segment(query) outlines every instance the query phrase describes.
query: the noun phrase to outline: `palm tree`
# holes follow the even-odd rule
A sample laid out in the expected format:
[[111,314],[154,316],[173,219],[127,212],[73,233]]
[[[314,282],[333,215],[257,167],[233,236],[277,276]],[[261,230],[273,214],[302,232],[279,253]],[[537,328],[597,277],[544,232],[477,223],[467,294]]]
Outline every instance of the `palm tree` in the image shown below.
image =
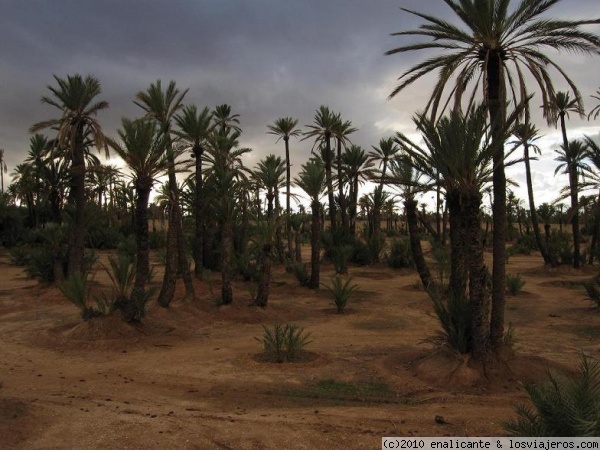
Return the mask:
[[[468,102],[473,103],[477,85],[483,87],[483,97],[488,108],[492,133],[497,141],[506,116],[507,95],[512,95],[514,106],[525,102],[530,96],[524,71],[530,72],[541,94],[544,110],[549,118],[550,105],[555,91],[547,68],[554,68],[567,83],[580,104],[580,94],[573,82],[554,60],[541,52],[543,48],[591,55],[600,53],[600,36],[581,30],[582,25],[600,23],[599,19],[573,21],[549,19],[541,16],[561,0],[522,0],[511,8],[511,0],[444,0],[463,24],[462,28],[437,17],[402,8],[406,12],[422,19],[427,22],[418,29],[393,33],[397,36],[416,36],[430,39],[429,41],[412,43],[387,51],[388,55],[424,49],[442,50],[442,55],[432,57],[410,68],[399,77],[399,84],[390,95],[390,99],[420,78],[437,70],[438,78],[425,111],[436,117],[447,86],[452,86],[447,100],[442,106],[442,110],[453,97],[456,105],[461,103],[471,81],[475,86]],[[506,274],[506,183],[503,145],[495,145],[493,187],[493,211],[494,229],[492,283],[492,313],[491,341],[494,348],[501,347],[504,330],[504,317]]]
[[530,160],[531,162],[530,149],[536,154],[540,154],[542,152],[535,142],[539,139],[538,130],[534,125],[526,121],[527,122],[516,125],[513,133],[516,139],[512,144],[523,147],[523,159],[525,164],[526,174],[526,178],[529,206],[529,210],[533,228],[536,243],[546,264],[550,264],[551,260],[546,245],[541,236],[534,198]]
[[358,195],[360,185],[374,176],[373,164],[363,149],[357,145],[352,145],[346,149],[342,156],[343,171],[345,181],[349,186],[349,226],[352,234],[355,235],[357,213]]
[[279,157],[271,154],[262,159],[257,165],[257,168],[254,170],[253,175],[260,187],[266,189],[267,209],[267,217],[271,219],[274,215],[274,201],[277,197],[279,188],[283,185],[283,175],[286,170],[285,162]]
[[[418,129],[422,132],[426,147],[420,147],[402,134],[398,134],[398,139],[410,157],[415,169],[427,175],[430,179],[435,180],[438,174],[446,192],[451,221],[451,260],[453,266],[458,266],[458,270],[452,270],[453,279],[450,287],[452,295],[456,297],[465,297],[467,284],[472,316],[472,329],[471,352],[476,359],[483,360],[487,355],[489,345],[490,325],[488,321],[490,308],[487,290],[487,269],[484,263],[480,212],[484,187],[492,178],[492,163],[496,150],[493,145],[501,145],[509,134],[505,130],[501,140],[495,142],[489,134],[490,129],[486,123],[486,106],[482,105],[464,114],[459,110],[452,111],[448,117],[442,117],[438,122],[419,114],[415,119]],[[514,120],[514,115],[509,121]]]
[[148,225],[148,203],[152,186],[156,179],[168,171],[170,163],[165,153],[162,140],[165,136],[159,136],[156,122],[148,120],[140,120],[132,121],[128,119],[122,119],[122,128],[118,132],[121,143],[111,139],[108,141],[110,146],[123,160],[131,171],[136,193],[135,216],[135,231],[137,248],[136,267],[134,286],[131,295],[131,301],[135,303],[135,299],[142,299],[145,295],[145,287],[149,277],[149,248]]
[[417,203],[415,196],[421,186],[420,180],[421,174],[414,170],[410,157],[405,153],[397,153],[389,162],[390,175],[386,177],[386,184],[392,185],[401,190],[401,195],[404,205],[413,259],[422,284],[425,289],[436,291],[437,287],[425,260],[418,232]]
[[0,177],[1,193],[4,194],[4,174],[7,173],[7,166],[4,157],[5,150],[2,148],[0,148]]
[[594,120],[596,120],[600,114],[600,89],[598,89],[595,95],[591,95],[591,97],[597,101],[598,103],[590,112],[588,115],[588,120],[593,117]]
[[70,196],[75,206],[74,218],[69,231],[68,244],[68,258],[67,273],[69,277],[81,273],[84,254],[84,247],[85,225],[84,220],[86,164],[85,156],[86,150],[86,138],[90,136],[98,151],[103,150],[108,157],[108,149],[102,129],[95,117],[97,113],[109,106],[107,102],[96,100],[101,93],[101,83],[94,77],[89,75],[84,78],[79,73],[62,78],[54,75],[57,86],[47,86],[52,96],[43,96],[41,101],[58,109],[61,113],[60,117],[34,124],[29,130],[33,133],[48,128],[57,128],[56,147],[69,149],[71,159],[71,187]]
[[579,179],[585,172],[590,170],[589,166],[584,162],[587,156],[587,147],[585,143],[579,140],[575,140],[568,143],[566,147],[563,145],[560,149],[555,152],[559,155],[554,159],[560,163],[555,170],[555,175],[560,172],[569,176],[569,194],[571,202],[571,208],[570,213],[574,246],[573,253],[573,268],[580,268],[580,243],[581,239],[579,225],[579,204],[578,200],[579,190]]
[[321,223],[322,219],[321,214],[321,205],[320,200],[325,188],[326,180],[323,164],[317,159],[313,158],[303,165],[300,174],[294,180],[295,184],[303,190],[308,196],[311,202],[312,221],[311,222],[311,275],[307,286],[312,289],[318,289],[320,285],[320,259]]
[[290,137],[300,137],[301,131],[297,128],[298,120],[290,117],[285,117],[276,119],[273,125],[268,125],[268,134],[272,134],[278,136],[278,140],[283,139],[285,146],[286,181],[286,222],[287,244],[289,257],[292,262],[295,262],[294,252],[292,246],[292,237],[290,220],[291,214],[291,195],[290,191],[291,181],[291,168],[289,142]]
[[316,147],[320,149],[324,167],[326,179],[329,207],[330,226],[333,235],[336,236],[337,227],[336,218],[336,208],[334,196],[332,169],[333,154],[331,146],[331,139],[335,136],[336,128],[340,119],[338,115],[330,111],[328,107],[322,105],[316,112],[313,124],[305,126],[310,130],[305,132],[303,140],[310,138],[315,138],[315,143],[312,150]]
[[247,148],[239,148],[238,143],[239,132],[227,127],[224,132],[218,131],[212,135],[211,144],[208,149],[208,158],[212,164],[212,168],[206,180],[206,186],[210,191],[210,205],[218,219],[221,232],[220,265],[222,285],[221,290],[221,300],[223,304],[229,304],[233,301],[232,278],[233,242],[233,224],[239,191],[243,188],[244,169],[241,159],[242,155],[251,150]]
[[231,114],[231,106],[227,104],[222,104],[215,107],[212,113],[213,121],[213,128],[223,134],[228,134],[225,132],[229,129],[241,134],[241,129],[239,126],[239,114]]
[[175,122],[179,129],[174,131],[175,134],[186,149],[190,150],[195,162],[194,206],[195,226],[195,239],[194,243],[193,256],[195,263],[195,275],[198,277],[202,275],[203,263],[203,244],[204,224],[203,201],[203,181],[202,168],[204,153],[210,137],[212,114],[206,106],[202,111],[198,112],[196,105],[186,105],[179,114],[174,117]]
[[337,153],[336,157],[338,192],[338,198],[341,216],[341,226],[345,233],[348,233],[349,229],[348,209],[346,203],[346,197],[344,193],[344,178],[342,173],[343,169],[342,160],[342,148],[347,149],[350,142],[347,136],[359,130],[352,126],[352,122],[347,120],[343,122],[341,118],[338,114],[338,119],[334,130],[334,134],[337,144]]
[[194,289],[185,252],[185,244],[182,226],[181,208],[179,202],[179,191],[176,180],[175,171],[175,156],[171,136],[171,125],[175,115],[183,106],[182,101],[188,90],[180,92],[176,85],[175,81],[170,81],[168,87],[163,92],[161,80],[157,80],[145,91],[138,92],[134,103],[146,112],[145,118],[156,121],[160,127],[160,136],[169,164],[168,177],[169,194],[171,202],[171,207],[169,211],[169,225],[167,235],[166,264],[163,282],[158,298],[159,305],[166,308],[170,305],[175,293],[177,273],[177,267],[181,271],[186,291],[186,296],[193,299],[195,295]]

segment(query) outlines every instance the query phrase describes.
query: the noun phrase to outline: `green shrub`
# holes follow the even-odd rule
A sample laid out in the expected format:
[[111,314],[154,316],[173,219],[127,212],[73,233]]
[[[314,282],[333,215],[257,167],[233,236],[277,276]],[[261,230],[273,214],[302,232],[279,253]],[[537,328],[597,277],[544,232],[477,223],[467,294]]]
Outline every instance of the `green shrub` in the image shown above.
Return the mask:
[[414,263],[409,239],[394,239],[391,243],[390,250],[386,258],[388,266],[395,269],[404,268],[414,268]]
[[331,285],[326,285],[322,283],[322,285],[325,289],[325,293],[333,302],[336,305],[338,314],[342,314],[352,294],[358,287],[357,285],[350,285],[352,277],[348,278],[344,284],[341,277],[336,276],[331,279]]
[[331,253],[332,259],[336,273],[341,274],[347,273],[348,267],[348,263],[354,251],[354,246],[350,244],[342,244],[335,246],[331,249]]
[[30,259],[30,255],[31,247],[27,245],[19,245],[11,248],[10,250],[11,262],[16,265],[21,266],[26,266]]
[[124,236],[117,228],[106,226],[98,226],[90,229],[87,235],[86,244],[89,247],[99,249],[117,249],[119,245],[124,238]]
[[109,277],[117,294],[117,297],[122,298],[128,298],[130,289],[133,284],[135,276],[135,264],[133,260],[129,255],[122,253],[117,258],[109,257],[109,267],[104,266],[105,271]]
[[552,231],[548,240],[548,253],[553,256],[558,264],[571,265],[573,262],[572,239],[570,235],[563,231],[557,230],[559,231]]
[[530,255],[532,251],[537,251],[538,249],[534,234],[526,234],[519,237],[514,245],[510,247],[511,254],[517,254]]
[[355,264],[362,266],[373,264],[373,260],[369,246],[363,241],[357,238],[353,244],[353,251],[350,257],[350,261]]
[[137,253],[137,245],[135,235],[131,234],[131,235],[124,237],[118,245],[117,248],[119,254],[124,254],[128,256],[132,259],[136,257]]
[[304,332],[304,329],[294,324],[277,324],[271,329],[263,324],[263,338],[254,337],[255,339],[262,344],[264,349],[268,356],[278,363],[282,363],[286,361],[291,362],[297,357],[298,352],[311,342],[309,333]]
[[505,424],[505,428],[512,436],[522,436],[537,437],[541,436],[556,437],[592,437],[600,435],[600,364],[583,354],[578,364],[576,375],[566,376],[548,372],[546,383],[538,386],[531,384],[524,386],[533,406],[518,405],[516,409],[517,420]]
[[450,247],[442,245],[439,243],[431,240],[431,247],[432,253],[436,262],[436,268],[440,285],[446,285],[448,282],[451,266]]
[[82,319],[86,321],[95,317],[101,315],[100,311],[88,306],[87,298],[89,293],[87,287],[87,281],[86,276],[76,273],[70,277],[58,286],[62,294],[80,310]]
[[432,340],[449,346],[454,350],[461,354],[469,353],[471,349],[472,325],[472,311],[469,298],[465,296],[460,296],[456,297],[451,295],[445,301],[433,291],[428,291],[433,302],[435,312],[442,326],[442,330],[437,337]]
[[149,248],[155,250],[165,248],[166,244],[166,232],[161,230],[156,230],[154,231],[150,231],[148,236],[149,240]]
[[309,281],[309,277],[306,264],[301,262],[297,262],[289,265],[290,270],[294,275],[300,286],[307,286]]
[[519,274],[516,275],[508,274],[506,276],[506,291],[512,295],[516,295],[521,292],[525,282]]

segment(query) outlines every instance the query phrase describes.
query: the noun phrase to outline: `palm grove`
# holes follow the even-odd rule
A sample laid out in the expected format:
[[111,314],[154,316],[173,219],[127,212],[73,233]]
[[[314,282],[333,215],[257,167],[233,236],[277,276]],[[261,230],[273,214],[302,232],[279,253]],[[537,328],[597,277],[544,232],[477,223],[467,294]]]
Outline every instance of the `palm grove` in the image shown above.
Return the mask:
[[[268,155],[251,168],[244,165],[244,155],[252,150],[241,146],[241,119],[226,103],[210,109],[186,103],[187,90],[158,80],[132,97],[140,116],[123,119],[116,137],[106,136],[100,122],[101,112],[110,106],[102,99],[101,84],[94,76],[55,76],[41,102],[53,108],[54,118],[33,125],[29,152],[25,161],[13,169],[13,182],[2,196],[1,223],[4,243],[36,242],[44,248],[39,252],[14,249],[14,254],[28,260],[30,274],[65,285],[84,286],[94,257],[85,248],[129,247],[130,259],[112,260],[112,276],[122,295],[106,310],[122,309],[126,320],[140,320],[153,291],[148,288],[151,277],[150,248],[158,248],[165,268],[157,303],[167,308],[175,298],[177,279],[182,279],[187,301],[196,299],[194,277],[205,277],[210,270],[220,271],[220,303],[232,303],[235,276],[257,284],[251,295],[255,306],[266,307],[274,265],[282,265],[309,288],[321,286],[320,267],[325,258],[341,277],[348,272],[348,263],[377,264],[384,254],[391,265],[414,265],[449,336],[461,326],[468,331],[455,347],[481,361],[501,347],[505,331],[504,314],[507,248],[517,222],[522,240],[530,235],[546,264],[571,263],[575,268],[586,262],[581,251],[580,214],[591,221],[586,228],[592,237],[589,263],[598,255],[600,198],[593,194],[586,203],[582,194],[599,190],[600,149],[594,139],[568,140],[568,114],[584,114],[582,95],[569,77],[544,51],[555,50],[596,56],[600,51],[600,37],[584,29],[600,20],[573,21],[548,19],[546,14],[558,0],[444,0],[455,18],[452,22],[414,11],[402,10],[424,22],[419,28],[393,34],[418,38],[389,51],[390,55],[433,49],[433,54],[403,73],[390,97],[399,96],[415,81],[437,71],[430,101],[413,118],[423,140],[416,142],[401,134],[385,137],[368,151],[351,142],[357,129],[339,113],[320,105],[312,121],[302,127],[296,118],[281,117],[265,128],[281,146],[281,155]],[[563,198],[571,200],[565,216],[571,223],[570,243],[549,228],[556,218],[556,205],[535,205],[531,169],[539,134],[528,113],[541,104],[546,120],[560,128],[563,141],[557,155],[557,171],[569,175]],[[451,260],[449,281],[434,276],[420,243],[424,230],[431,240],[434,253],[447,250]],[[505,166],[525,164],[529,207],[524,208],[507,189]],[[293,178],[289,155],[298,139],[312,142],[312,154]],[[484,193],[490,191],[492,200],[492,272],[484,264],[488,219],[483,210]],[[418,195],[434,191],[437,206],[433,215],[418,207]],[[309,210],[292,211],[293,185],[308,199]],[[125,168],[103,164],[94,152],[121,157]],[[400,217],[409,237],[386,241],[386,234],[398,237]],[[22,210],[31,233],[24,233],[17,224]],[[303,262],[302,242],[310,241],[310,258]],[[360,196],[360,186],[371,180],[373,191]],[[589,112],[590,121],[598,119],[599,104]],[[559,80],[568,87],[563,93],[554,86]],[[159,186],[154,203],[150,203],[152,189]],[[155,230],[156,222],[166,221],[165,226]],[[5,164],[0,152],[0,172]]]

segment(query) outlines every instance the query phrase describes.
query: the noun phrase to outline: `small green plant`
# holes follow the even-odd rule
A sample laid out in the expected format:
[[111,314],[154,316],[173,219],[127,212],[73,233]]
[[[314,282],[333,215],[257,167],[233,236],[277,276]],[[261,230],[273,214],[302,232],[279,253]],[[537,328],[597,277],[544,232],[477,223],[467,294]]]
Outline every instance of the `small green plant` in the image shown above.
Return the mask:
[[460,354],[465,354],[470,352],[471,348],[472,324],[472,309],[468,297],[464,296],[457,296],[449,295],[447,300],[443,300],[437,293],[429,290],[429,294],[433,302],[436,315],[442,326],[442,330],[437,337],[433,338],[432,341],[441,343],[449,346]]
[[70,277],[58,286],[63,295],[76,306],[80,309],[82,319],[86,321],[93,318],[101,315],[100,311],[88,306],[87,300],[88,296],[87,281],[86,276],[76,273]]
[[354,251],[353,245],[349,244],[339,244],[341,245],[334,246],[331,250],[332,255],[332,259],[335,269],[336,273],[341,274],[347,273],[348,269],[348,263]]
[[19,266],[26,266],[30,259],[30,254],[31,248],[26,245],[19,245],[11,248],[10,253],[12,263]]
[[432,240],[431,245],[432,253],[436,262],[436,267],[438,276],[438,280],[440,285],[447,285],[451,266],[450,250],[448,246],[441,245],[441,244]]
[[598,362],[583,354],[578,364],[576,375],[570,376],[564,376],[548,371],[547,382],[541,385],[526,385],[525,389],[529,396],[532,406],[518,405],[516,409],[517,419],[504,425],[505,429],[513,436],[522,436],[537,437],[541,436],[584,437],[600,436],[600,366]]
[[291,272],[293,273],[300,286],[307,286],[309,281],[309,276],[307,271],[306,264],[301,262],[299,262],[290,265]]
[[350,285],[353,277],[349,277],[344,283],[341,277],[336,276],[331,279],[331,285],[326,285],[322,283],[322,285],[325,289],[325,293],[333,302],[336,306],[338,315],[343,313],[352,294],[358,287],[358,285]]
[[120,253],[117,258],[109,257],[109,267],[104,266],[104,269],[109,277],[117,293],[117,298],[120,299],[127,298],[135,277],[135,264],[133,259],[128,253]]
[[278,363],[282,363],[286,361],[291,362],[296,358],[299,351],[309,344],[310,333],[306,333],[304,329],[294,324],[277,324],[271,329],[263,324],[263,334],[262,338],[255,337],[255,339],[262,344],[266,353]]
[[414,264],[409,240],[404,238],[405,239],[394,239],[391,244],[390,250],[387,256],[387,263],[389,267],[397,269],[402,268],[413,268]]
[[521,292],[525,282],[519,274],[514,275],[510,274],[507,274],[506,279],[506,289],[510,295],[516,295]]

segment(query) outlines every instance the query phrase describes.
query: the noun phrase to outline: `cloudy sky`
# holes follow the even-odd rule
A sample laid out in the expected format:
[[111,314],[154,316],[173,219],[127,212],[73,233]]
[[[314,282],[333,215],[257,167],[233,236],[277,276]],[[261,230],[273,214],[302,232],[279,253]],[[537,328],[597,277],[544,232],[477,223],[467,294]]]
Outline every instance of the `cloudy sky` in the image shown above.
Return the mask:
[[[424,106],[434,79],[434,74],[388,101],[387,97],[394,87],[396,78],[405,70],[427,56],[424,52],[397,56],[384,56],[385,51],[410,42],[389,35],[393,32],[417,28],[420,20],[398,9],[404,7],[450,18],[449,8],[440,0],[19,0],[3,0],[0,21],[0,147],[5,148],[5,159],[10,171],[25,157],[30,136],[27,130],[35,122],[55,117],[56,111],[40,102],[53,75],[92,74],[102,82],[102,98],[110,103],[110,109],[101,113],[98,118],[107,134],[113,137],[122,117],[139,117],[142,111],[131,102],[135,94],[157,79],[174,80],[181,89],[190,88],[185,101],[201,107],[227,103],[241,116],[242,145],[254,150],[246,162],[250,166],[268,153],[283,154],[281,143],[266,133],[267,126],[279,117],[293,116],[303,125],[311,123],[316,109],[324,103],[360,129],[351,140],[367,149],[395,131],[414,133],[411,116]],[[554,127],[548,128],[539,117],[538,126],[546,137],[540,141],[544,156],[533,164],[540,201],[551,201],[567,178],[554,176],[553,150],[558,145],[559,137]],[[576,82],[590,108],[596,104],[590,97],[600,86],[600,57],[593,58],[576,55],[552,55]],[[553,8],[554,17],[575,18],[600,17],[598,0],[564,0]],[[600,134],[600,120],[592,123],[572,116],[568,124],[570,137]],[[311,142],[292,142],[292,162],[296,171],[311,153]],[[523,170],[515,168],[509,173],[517,181],[524,181]],[[525,199],[524,182],[515,190]],[[600,25],[586,28],[600,34]],[[560,79],[556,87],[567,89]]]

